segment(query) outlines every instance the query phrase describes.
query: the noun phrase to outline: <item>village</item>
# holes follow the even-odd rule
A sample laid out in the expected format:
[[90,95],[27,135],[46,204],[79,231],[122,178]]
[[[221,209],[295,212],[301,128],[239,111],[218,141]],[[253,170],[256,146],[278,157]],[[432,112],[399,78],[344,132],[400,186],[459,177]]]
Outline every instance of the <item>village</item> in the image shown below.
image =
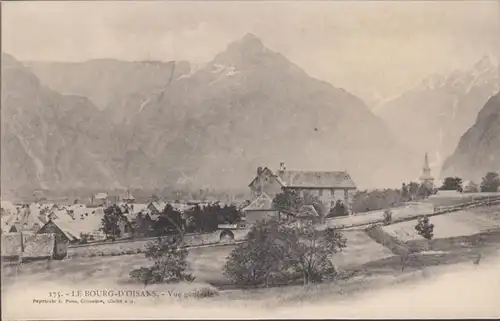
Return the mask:
[[[51,203],[47,200],[29,203],[15,204],[2,200],[2,260],[21,261],[63,259],[88,253],[90,249],[104,249],[120,243],[134,244],[133,249],[121,254],[139,253],[145,242],[159,236],[174,236],[184,233],[189,246],[211,245],[242,241],[252,225],[267,219],[275,219],[285,224],[296,222],[310,222],[320,229],[329,226],[340,228],[351,226],[361,227],[381,221],[388,210],[395,219],[410,219],[435,213],[448,206],[481,202],[486,196],[488,202],[497,202],[500,195],[495,193],[479,193],[477,185],[471,182],[459,183],[460,187],[436,188],[436,183],[431,174],[426,154],[419,184],[411,183],[403,186],[397,193],[406,195],[402,202],[384,202],[378,194],[376,207],[359,203],[360,194],[367,199],[367,193],[359,191],[354,181],[347,171],[320,172],[288,170],[283,162],[276,172],[266,166],[257,168],[255,176],[248,186],[252,199],[227,204],[216,200],[209,201],[195,200],[184,201],[159,199],[153,196],[148,202],[138,203],[130,191],[126,191],[119,197],[110,197],[105,193],[98,193],[92,196],[87,204],[74,203],[70,204]],[[306,201],[295,209],[286,204],[279,205],[280,197],[284,197],[291,193]],[[453,203],[443,203],[443,199],[459,199]],[[116,215],[120,217],[114,224],[108,220]],[[417,185],[411,193],[411,184]]]

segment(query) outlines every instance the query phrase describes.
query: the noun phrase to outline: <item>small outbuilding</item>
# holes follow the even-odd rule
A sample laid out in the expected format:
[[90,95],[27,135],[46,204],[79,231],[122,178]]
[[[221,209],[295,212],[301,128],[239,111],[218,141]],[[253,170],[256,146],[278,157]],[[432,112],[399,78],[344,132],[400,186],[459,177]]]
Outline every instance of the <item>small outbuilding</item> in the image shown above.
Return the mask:
[[76,237],[66,232],[57,225],[51,220],[50,220],[39,230],[37,234],[41,234],[52,233],[54,236],[53,259],[64,259],[67,255],[68,247],[71,241]]

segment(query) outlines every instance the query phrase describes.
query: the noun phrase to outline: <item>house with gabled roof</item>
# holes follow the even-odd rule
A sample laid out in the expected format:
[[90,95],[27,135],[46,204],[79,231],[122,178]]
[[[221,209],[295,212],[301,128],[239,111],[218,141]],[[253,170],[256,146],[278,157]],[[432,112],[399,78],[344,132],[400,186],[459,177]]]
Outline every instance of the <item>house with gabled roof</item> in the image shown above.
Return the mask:
[[148,204],[147,208],[149,211],[152,218],[157,216],[161,214],[165,208],[167,204],[163,201],[159,200],[155,201],[154,201]]
[[245,224],[253,224],[258,221],[270,219],[276,219],[280,221],[288,221],[296,218],[297,213],[293,213],[284,209],[276,209],[273,203],[273,199],[265,193],[261,193],[257,198],[248,205],[241,210],[244,216]]
[[258,221],[265,220],[271,218],[278,218],[278,213],[273,205],[273,200],[263,191],[257,198],[246,207],[242,209],[242,213],[244,214],[246,223],[250,224],[254,224]]
[[357,188],[353,180],[347,171],[309,171],[287,170],[282,162],[279,171],[275,172],[267,167],[258,167],[256,176],[249,185],[253,196],[256,197],[263,193],[272,199],[278,194],[285,190],[293,190],[299,195],[303,197],[307,194],[318,197],[327,212],[335,205],[339,199],[348,209],[349,213],[351,213],[352,204]]
[[54,252],[56,248],[55,238],[55,234],[51,233],[39,233],[35,234],[23,234],[23,248],[22,261],[28,261],[50,259],[54,257]]

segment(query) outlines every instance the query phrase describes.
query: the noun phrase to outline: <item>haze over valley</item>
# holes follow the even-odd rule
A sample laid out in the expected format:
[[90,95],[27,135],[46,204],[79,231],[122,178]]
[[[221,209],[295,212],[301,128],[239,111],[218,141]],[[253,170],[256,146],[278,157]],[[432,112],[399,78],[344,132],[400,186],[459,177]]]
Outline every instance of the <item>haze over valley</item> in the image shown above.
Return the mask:
[[[464,178],[477,180],[479,174],[497,166],[498,158],[491,157],[495,145],[485,141],[475,153],[475,161],[464,159],[470,148],[464,147],[470,130],[485,131],[483,106],[499,91],[497,4],[460,4],[426,7],[416,4],[349,6],[341,2],[337,4],[299,4],[283,7],[277,4],[266,4],[263,8],[244,3],[249,13],[243,19],[241,8],[235,6],[201,5],[197,23],[184,25],[175,19],[176,14],[185,16],[188,8],[181,4],[137,4],[135,12],[124,6],[122,15],[104,15],[116,8],[116,4],[105,4],[92,25],[80,18],[73,7],[64,7],[67,17],[74,17],[72,32],[56,28],[65,19],[54,9],[52,22],[41,21],[34,13],[35,5],[6,5],[8,30],[3,32],[5,43],[2,55],[2,192],[14,194],[38,189],[57,190],[86,189],[209,189],[245,191],[258,166],[269,166],[275,170],[282,161],[291,169],[312,170],[347,170],[361,189],[396,187],[419,176],[426,152],[436,178],[452,172]],[[292,35],[297,26],[293,19],[283,18],[276,30],[268,30],[276,16],[258,13],[267,5],[269,11],[283,9],[308,26]],[[39,30],[27,30],[19,23],[23,18],[51,30],[53,37],[34,42]],[[147,34],[140,25],[159,18],[158,11],[170,17],[176,22],[152,24]],[[348,13],[366,20],[362,28],[354,25],[340,13]],[[85,28],[108,30],[93,40]],[[231,31],[221,28],[237,16],[242,17]],[[93,13],[91,5],[78,4],[82,12]],[[411,9],[421,13],[422,21],[411,17]],[[331,6],[338,10],[328,16],[324,11]],[[468,21],[469,30],[464,31],[459,21]],[[383,18],[393,17],[392,23],[384,24]],[[414,42],[406,42],[407,35],[414,35]],[[298,6],[303,14],[290,10]],[[134,17],[134,22],[123,17]]]

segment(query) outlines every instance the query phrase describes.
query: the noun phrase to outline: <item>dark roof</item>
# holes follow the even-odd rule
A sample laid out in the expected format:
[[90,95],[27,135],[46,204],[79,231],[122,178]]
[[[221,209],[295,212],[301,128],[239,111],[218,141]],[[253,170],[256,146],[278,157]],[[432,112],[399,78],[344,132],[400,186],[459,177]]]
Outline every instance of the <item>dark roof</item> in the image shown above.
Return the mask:
[[[283,186],[285,186],[284,182],[281,179],[276,173],[267,167],[261,170],[263,171],[260,173],[263,173],[267,171],[269,172],[271,176],[275,177],[279,183]],[[257,175],[251,182],[248,186],[251,186],[258,177]]]
[[160,201],[154,201],[149,204],[148,207],[149,209],[149,206],[153,206],[157,211],[161,213],[165,208],[167,204],[163,201],[159,200]]
[[49,220],[39,231],[39,234],[41,234],[47,230],[47,227],[51,225],[56,227],[55,228],[69,241],[74,241],[79,239],[79,235],[76,236],[72,234],[72,233],[68,231],[63,227],[61,225],[63,224],[58,224],[54,221],[53,220]]
[[[276,173],[266,167],[261,171],[263,172],[268,171],[279,183],[282,187],[317,188],[356,188],[356,185],[350,176],[347,171],[299,171],[289,170],[279,171]],[[252,185],[257,178],[256,176],[248,186]]]
[[319,188],[356,188],[356,186],[349,174],[345,171],[331,171],[327,172],[317,171],[294,171],[286,170],[278,172],[278,176],[284,184],[285,187]]

